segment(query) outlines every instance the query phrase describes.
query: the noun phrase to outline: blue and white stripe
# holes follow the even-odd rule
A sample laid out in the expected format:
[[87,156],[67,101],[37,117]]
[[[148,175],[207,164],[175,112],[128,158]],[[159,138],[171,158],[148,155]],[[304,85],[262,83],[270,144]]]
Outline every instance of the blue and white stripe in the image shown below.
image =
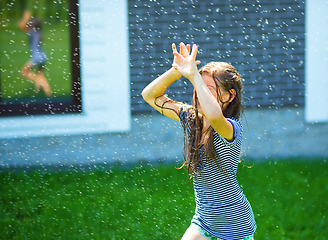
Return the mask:
[[[251,206],[240,187],[236,178],[237,169],[241,153],[242,141],[241,137],[243,129],[241,124],[236,118],[227,118],[232,123],[234,130],[234,139],[231,143],[215,132],[213,136],[213,143],[226,172],[222,172],[213,161],[215,159],[208,159],[203,153],[199,154],[202,159],[203,165],[200,169],[201,175],[193,178],[196,207],[195,214],[192,221],[208,233],[220,239],[241,239],[253,235],[256,229],[256,224]],[[191,113],[187,111],[188,108],[185,104],[179,111],[180,120],[183,127],[185,127]],[[187,133],[190,133],[190,129],[186,129]]]

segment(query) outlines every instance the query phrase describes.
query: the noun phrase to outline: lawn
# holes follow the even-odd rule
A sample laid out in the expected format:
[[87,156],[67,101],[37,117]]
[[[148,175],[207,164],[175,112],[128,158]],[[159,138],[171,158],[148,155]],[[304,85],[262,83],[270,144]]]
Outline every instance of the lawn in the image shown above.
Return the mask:
[[[193,187],[185,171],[175,169],[180,165],[164,164],[153,166],[145,164],[138,164],[130,167],[114,166],[101,166],[89,168],[52,169],[19,170],[1,169],[0,174],[1,183],[0,190],[0,219],[1,239],[180,239],[190,222],[194,210]],[[251,168],[240,166],[238,172],[239,182],[252,205],[258,225],[258,229],[255,235],[255,239],[327,239],[328,234],[326,217],[328,212],[328,202],[327,198],[328,188],[327,183],[328,177],[327,173],[328,165],[325,160],[298,161],[292,160],[280,160],[257,163]]]

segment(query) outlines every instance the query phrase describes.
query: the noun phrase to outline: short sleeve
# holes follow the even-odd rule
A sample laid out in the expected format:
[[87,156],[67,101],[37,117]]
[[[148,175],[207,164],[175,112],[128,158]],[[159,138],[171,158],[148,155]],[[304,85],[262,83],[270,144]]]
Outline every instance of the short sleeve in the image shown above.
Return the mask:
[[226,139],[221,136],[216,132],[215,132],[213,141],[216,146],[217,146],[221,145],[218,143],[220,142],[224,144],[224,146],[231,148],[230,147],[236,146],[237,143],[241,141],[241,136],[243,129],[242,125],[241,124],[237,119],[233,118],[227,118],[228,121],[232,124],[234,133],[234,138],[232,142],[230,142]]
[[237,119],[233,118],[227,118],[228,121],[232,124],[234,131],[234,139],[235,139],[243,132],[243,128],[241,124]]

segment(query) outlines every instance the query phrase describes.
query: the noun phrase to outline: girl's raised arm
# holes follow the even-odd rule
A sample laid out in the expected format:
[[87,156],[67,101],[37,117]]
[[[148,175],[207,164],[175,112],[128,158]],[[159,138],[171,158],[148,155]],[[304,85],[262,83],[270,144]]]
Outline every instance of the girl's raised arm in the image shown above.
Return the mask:
[[[174,68],[170,68],[170,69],[158,77],[143,89],[142,94],[145,101],[155,109],[164,115],[170,118],[178,121],[180,120],[178,114],[179,108],[181,103],[172,100],[165,95],[164,94],[167,88],[174,82],[180,78],[183,75]],[[180,45],[180,54],[183,56],[188,56],[190,51],[190,45],[185,46],[182,42]],[[173,42],[172,47],[173,52],[177,51],[174,43]],[[174,63],[176,60],[174,57]],[[197,63],[201,63],[198,60]]]
[[31,18],[31,12],[29,11],[25,11],[22,18],[21,19],[18,23],[18,27],[22,30],[26,32],[28,32],[29,28],[27,25],[27,24]]
[[170,99],[164,94],[166,90],[172,83],[180,78],[181,74],[172,68],[166,72],[161,75],[144,88],[142,92],[142,96],[146,102],[150,105],[155,109],[164,115],[172,119],[179,121],[178,113],[179,109],[180,103],[174,101]]
[[[208,87],[204,82],[203,78],[198,71],[195,62],[196,57],[198,49],[198,46],[194,44],[192,48],[191,54],[186,57],[176,52],[174,54],[177,60],[171,65],[176,69],[193,84],[194,88],[197,93],[197,97],[206,118],[215,131],[221,136],[225,138],[230,141],[233,139],[233,134],[234,132],[232,124],[225,118],[222,112],[222,107],[219,103],[217,99],[211,92]],[[229,102],[233,100],[230,96]]]

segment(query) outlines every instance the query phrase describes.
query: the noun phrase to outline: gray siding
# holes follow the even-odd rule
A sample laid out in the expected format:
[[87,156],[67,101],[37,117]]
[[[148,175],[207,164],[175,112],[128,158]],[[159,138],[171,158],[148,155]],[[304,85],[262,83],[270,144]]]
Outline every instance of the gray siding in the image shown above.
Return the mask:
[[[183,132],[178,122],[157,114],[139,114],[133,116],[132,131],[128,133],[116,134],[100,134],[72,136],[33,138],[12,139],[0,140],[0,167],[37,166],[41,165],[46,168],[50,166],[97,164],[113,164],[117,162],[124,164],[131,164],[141,161],[156,163],[160,160],[168,162],[176,161],[180,162],[183,158],[182,152],[183,144]],[[313,157],[328,158],[327,150],[328,140],[328,124],[305,124],[303,108],[283,108],[278,110],[268,109],[264,110],[250,109],[246,111],[242,121],[244,127],[243,142],[244,153],[242,158],[248,161],[265,161],[269,159],[278,160],[282,158],[307,158],[312,159]]]
[[[262,107],[278,108],[282,106],[304,106],[304,57],[305,35],[305,1],[286,0],[268,1],[270,0],[255,1],[142,1],[129,1],[129,19],[131,71],[131,100],[133,112],[146,111],[151,110],[141,98],[140,93],[145,85],[169,68],[172,61],[171,42],[197,43],[200,47],[198,59],[205,63],[212,61],[226,61],[235,66],[244,79],[244,105],[251,108]],[[169,92],[178,100],[190,102],[192,90],[191,85],[183,79],[172,85]]]

